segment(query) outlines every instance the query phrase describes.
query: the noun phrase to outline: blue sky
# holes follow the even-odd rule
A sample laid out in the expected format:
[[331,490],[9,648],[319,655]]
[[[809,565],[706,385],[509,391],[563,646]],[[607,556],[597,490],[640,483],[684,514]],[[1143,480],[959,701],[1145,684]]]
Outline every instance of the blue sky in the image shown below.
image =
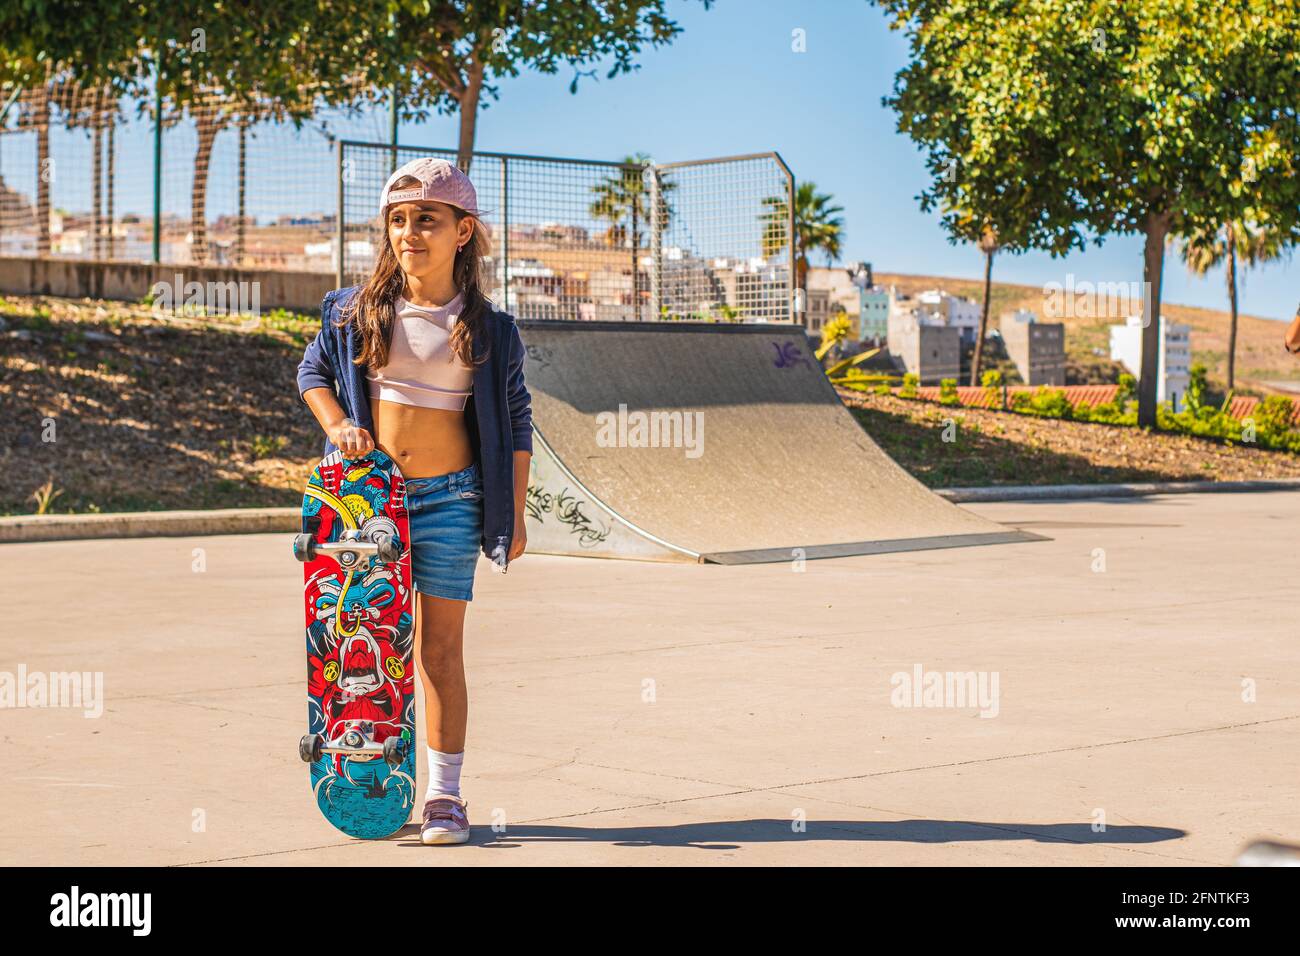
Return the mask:
[[[670,45],[641,54],[637,73],[611,80],[583,78],[576,96],[568,94],[571,70],[550,77],[534,73],[500,80],[501,99],[480,112],[476,144],[481,150],[609,159],[644,150],[659,162],[770,150],[778,150],[799,180],[809,180],[843,207],[845,264],[866,259],[880,272],[926,273],[971,278],[982,277],[982,259],[972,247],[949,245],[935,215],[922,213],[916,199],[928,180],[921,156],[909,139],[895,131],[894,113],[880,105],[908,54],[903,35],[889,30],[884,12],[862,0],[718,0],[708,12],[694,0],[669,0],[665,10],[684,30]],[[994,280],[1040,285],[1074,275],[1076,281],[1140,281],[1142,264],[1140,236],[1114,236],[1100,246],[1056,260],[1042,253],[1000,257],[995,263]],[[1246,274],[1239,287],[1243,313],[1289,320],[1300,301],[1300,266],[1286,260]],[[1203,279],[1191,276],[1176,256],[1166,257],[1164,300],[1219,309],[1228,308],[1222,270]],[[419,127],[403,126],[399,139],[410,144],[449,147],[456,143],[456,118],[436,115]],[[791,33],[798,27],[806,31],[807,53],[791,52]]]
[[[565,66],[555,77],[532,73],[498,81],[502,97],[479,111],[476,147],[480,150],[614,160],[642,151],[661,162],[777,150],[799,180],[810,180],[844,210],[843,265],[865,259],[879,272],[931,274],[974,279],[982,277],[982,259],[974,248],[949,244],[935,214],[921,213],[916,197],[929,181],[921,155],[911,141],[895,131],[895,115],[880,104],[908,55],[904,35],[889,31],[884,13],[864,0],[718,0],[707,13],[697,0],[667,0],[666,11],[684,30],[671,45],[642,53],[638,72],[613,79],[583,77],[576,96],[567,91],[573,72]],[[1050,282],[1134,282],[1142,279],[1142,238],[1136,235],[1108,237],[1104,245],[1058,260],[1041,253],[997,258],[994,279],[1040,286]],[[285,196],[312,196],[303,211],[332,209],[334,161],[328,157],[291,177],[284,167],[250,185],[250,211],[260,217],[281,212]],[[1300,264],[1284,260],[1238,278],[1243,313],[1289,320],[1300,301]],[[132,173],[118,180],[118,211],[148,212],[151,199],[152,140],[147,119],[127,124],[119,139],[120,167]],[[1222,268],[1202,279],[1190,275],[1171,249],[1164,273],[1165,301],[1221,309],[1228,308]],[[163,204],[172,215],[188,215],[194,130],[167,133]],[[211,177],[209,214],[234,211],[234,137],[219,135],[213,162],[231,174]],[[423,125],[404,124],[398,136],[407,144],[454,148],[458,138],[458,118],[434,114]],[[20,137],[0,137],[0,172],[17,184],[29,180],[35,168],[32,145]],[[57,202],[75,209],[89,206],[89,179],[64,176]],[[387,115],[380,111],[351,125],[352,138],[386,140]],[[85,134],[66,134],[69,162],[86,161]],[[298,143],[275,138],[275,154],[320,148],[319,138]],[[792,52],[792,32],[804,30],[807,52]]]

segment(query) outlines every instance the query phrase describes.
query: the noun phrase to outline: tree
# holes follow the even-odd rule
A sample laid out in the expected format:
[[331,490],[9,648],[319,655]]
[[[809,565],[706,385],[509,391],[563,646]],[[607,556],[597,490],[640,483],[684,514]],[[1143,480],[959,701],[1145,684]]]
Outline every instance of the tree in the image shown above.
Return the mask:
[[[588,211],[593,218],[606,220],[611,224],[605,233],[606,245],[617,248],[627,243],[635,249],[641,248],[641,232],[651,223],[650,192],[646,187],[643,173],[650,164],[650,157],[643,152],[625,157],[619,170],[593,185],[591,191],[593,196]],[[667,196],[677,188],[677,182],[661,181],[659,188],[660,208],[664,227],[670,222],[675,212]]]
[[980,381],[980,368],[990,309],[991,291],[991,273],[994,256],[1000,247],[996,229],[990,226],[985,228],[978,243],[979,248],[985,257],[984,293],[980,324],[977,334],[971,368],[970,384],[975,387]]
[[1262,229],[1248,221],[1238,219],[1227,222],[1222,227],[1196,228],[1179,238],[1179,249],[1182,259],[1192,273],[1202,276],[1226,261],[1225,281],[1229,295],[1230,309],[1230,321],[1227,360],[1227,389],[1235,389],[1235,352],[1238,328],[1237,268],[1239,263],[1252,267],[1281,256],[1284,250],[1281,236],[1273,229]]
[[796,288],[806,293],[806,280],[810,254],[819,250],[824,253],[829,263],[840,258],[843,221],[837,214],[843,212],[843,207],[831,205],[831,196],[817,193],[815,184],[809,181],[801,181],[796,184],[794,200],[794,209]]
[[49,147],[49,129],[54,113],[54,98],[51,79],[47,76],[25,87],[16,103],[15,124],[17,129],[34,131],[36,140],[36,200],[35,205],[36,253],[38,257],[49,256],[51,249],[50,220],[50,184],[55,174]]
[[[895,78],[894,96],[886,101],[900,113],[899,127],[923,146],[936,177],[921,202],[986,214],[1006,240],[1004,215],[1023,232],[1024,246],[1062,255],[1113,233],[1144,235],[1145,302],[1138,424],[1155,427],[1163,255],[1166,237],[1253,212],[1255,220],[1292,239],[1300,228],[1300,115],[1300,43],[1296,0],[1266,5],[1248,0],[1205,4],[1189,0],[953,0],[876,0],[908,34],[912,60]],[[957,176],[939,175],[956,166]]]
[[662,235],[676,212],[668,199],[678,185],[670,180],[660,180],[657,193],[660,218],[654,221],[652,215],[650,190],[646,187],[644,172],[650,167],[650,158],[645,152],[626,156],[617,171],[592,186],[593,197],[588,210],[592,218],[607,220],[610,224],[605,233],[605,243],[614,248],[629,247],[631,259],[630,268],[632,288],[631,302],[639,316],[642,305],[642,286],[638,261],[644,235],[647,230],[651,232],[651,241],[656,247],[662,244]]
[[0,88],[38,85],[49,72],[66,75],[82,86],[108,85],[113,94],[152,102],[155,76],[161,77],[161,91],[179,108],[205,98],[207,89],[218,88],[233,99],[248,95],[292,107],[298,119],[308,118],[312,99],[318,96],[333,104],[347,102],[355,94],[352,76],[373,66],[380,57],[370,41],[377,25],[390,26],[384,5],[360,0],[331,0],[326,16],[319,0],[278,0],[273,5],[231,1],[215,8],[208,0],[171,0],[165,3],[136,0],[97,0],[91,16],[80,0],[34,0],[30,3],[0,4]]
[[667,44],[681,29],[663,14],[663,0],[608,0],[578,4],[529,4],[418,0],[332,0],[324,16],[319,0],[277,0],[276,4],[226,3],[218,10],[202,0],[161,3],[101,0],[90,18],[71,0],[43,0],[0,10],[0,84],[28,83],[38,64],[53,63],[84,84],[105,84],[140,101],[142,113],[153,108],[155,84],[170,112],[192,111],[200,128],[191,198],[191,228],[196,259],[206,259],[205,221],[207,159],[222,128],[273,117],[304,123],[319,105],[348,105],[385,100],[392,92],[405,119],[424,120],[430,108],[460,113],[459,166],[469,172],[480,99],[499,95],[491,80],[530,68],[553,75],[564,62],[576,69],[569,90],[576,93],[581,67],[611,57],[608,78],[639,68],[632,61],[643,45]]
[[[206,211],[209,160],[217,135],[228,125],[245,125],[264,119],[302,124],[322,105],[355,105],[382,93],[358,87],[356,77],[376,68],[376,52],[366,39],[381,23],[386,30],[390,24],[382,5],[359,0],[336,0],[324,17],[318,0],[277,0],[276,4],[228,3],[217,10],[200,0],[159,3],[107,0],[96,3],[93,18],[78,3],[44,0],[40,3],[0,6],[0,93],[18,87],[29,91],[31,123],[48,129],[49,103],[44,91],[52,76],[62,83],[103,92],[114,103],[120,95],[136,100],[141,115],[152,114],[161,102],[161,115],[154,120],[166,126],[175,124],[186,111],[195,117],[198,135],[191,195],[192,254],[199,263],[207,260]],[[38,251],[48,251],[48,187],[43,179],[38,185]],[[38,138],[38,161],[46,157],[44,136]]]

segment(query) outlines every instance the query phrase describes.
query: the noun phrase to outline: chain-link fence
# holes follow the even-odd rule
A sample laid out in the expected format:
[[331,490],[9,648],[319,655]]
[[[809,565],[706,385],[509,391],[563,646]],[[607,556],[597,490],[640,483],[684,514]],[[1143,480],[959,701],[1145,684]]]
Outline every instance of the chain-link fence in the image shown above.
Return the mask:
[[66,82],[53,81],[15,96],[0,124],[0,256],[201,264],[333,272],[331,248],[337,229],[335,140],[344,137],[378,140],[386,137],[387,115],[323,107],[303,125],[237,111],[218,93],[177,111],[163,104],[161,136],[155,136],[155,102],[132,102]]
[[[793,228],[794,179],[778,155],[769,153],[661,165],[605,162],[483,152],[474,154],[470,169],[483,219],[490,229],[492,250],[486,272],[494,301],[520,319],[680,319],[756,321],[792,320]],[[378,212],[379,195],[394,167],[427,154],[456,162],[455,151],[343,141],[339,142],[338,187],[341,227],[334,243],[340,286],[362,282],[368,275],[383,237]]]

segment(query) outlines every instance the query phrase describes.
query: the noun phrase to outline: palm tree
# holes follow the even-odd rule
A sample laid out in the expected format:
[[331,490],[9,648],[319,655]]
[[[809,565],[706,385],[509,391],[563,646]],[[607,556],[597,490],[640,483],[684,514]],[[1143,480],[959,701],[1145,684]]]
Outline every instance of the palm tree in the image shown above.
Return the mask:
[[1246,220],[1236,219],[1217,226],[1193,229],[1179,238],[1179,251],[1183,260],[1193,274],[1202,276],[1226,260],[1227,266],[1225,279],[1229,293],[1230,307],[1230,321],[1227,374],[1227,389],[1235,388],[1235,352],[1238,323],[1237,270],[1239,261],[1247,267],[1257,266],[1267,261],[1279,258],[1285,252],[1285,244],[1275,229]]
[[16,129],[24,131],[34,131],[36,139],[35,211],[36,253],[38,257],[49,256],[51,249],[50,220],[50,184],[54,174],[51,167],[49,130],[57,107],[56,82],[52,66],[47,64],[45,81],[22,91],[16,101]]
[[762,198],[763,212],[758,216],[761,225],[760,248],[762,257],[766,259],[774,259],[789,253],[789,237],[790,204],[788,195],[773,195]]
[[[592,218],[607,220],[610,224],[604,235],[605,243],[612,247],[621,247],[628,239],[630,233],[633,237],[632,246],[641,246],[641,232],[650,222],[650,195],[645,185],[643,171],[650,163],[650,157],[643,152],[625,157],[620,170],[594,184],[591,189],[593,197],[588,210]],[[671,221],[675,211],[668,200],[678,184],[668,178],[660,181],[660,209],[665,223]]]
[[670,178],[660,177],[657,186],[658,219],[652,217],[652,192],[647,188],[645,172],[649,169],[656,176],[649,156],[643,152],[625,156],[620,168],[608,177],[597,182],[591,187],[592,199],[588,207],[589,215],[598,220],[604,220],[610,223],[604,234],[604,243],[613,248],[629,247],[631,259],[632,303],[639,317],[642,300],[642,285],[638,260],[645,233],[649,233],[649,244],[652,249],[661,248],[663,236],[675,215],[675,209],[669,200],[678,184]]
[[991,292],[991,273],[994,256],[1000,247],[996,229],[986,224],[977,245],[986,258],[983,305],[980,323],[976,339],[971,368],[970,386],[980,385],[979,375],[983,349],[989,316]]
[[796,288],[806,293],[806,278],[809,266],[808,257],[814,251],[821,250],[826,256],[829,263],[840,259],[843,220],[836,215],[843,211],[843,207],[831,205],[831,197],[824,194],[817,194],[815,184],[809,181],[802,181],[797,184],[794,200],[795,204],[796,277]]

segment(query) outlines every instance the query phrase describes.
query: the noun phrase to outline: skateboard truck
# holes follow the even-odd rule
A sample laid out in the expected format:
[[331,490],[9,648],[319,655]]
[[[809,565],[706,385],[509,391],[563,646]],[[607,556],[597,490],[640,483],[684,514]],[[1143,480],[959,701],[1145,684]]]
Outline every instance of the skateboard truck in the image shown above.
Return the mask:
[[400,539],[388,533],[375,533],[372,540],[363,539],[357,529],[348,529],[336,542],[317,542],[312,534],[303,533],[296,536],[293,544],[294,556],[301,562],[310,562],[321,556],[332,556],[344,570],[351,570],[360,566],[367,557],[385,563],[394,563],[400,560],[402,551]]
[[344,723],[336,738],[327,742],[322,734],[308,734],[301,739],[299,754],[303,762],[312,763],[318,761],[325,755],[341,755],[350,759],[367,760],[382,759],[392,768],[399,767],[404,757],[404,741],[398,737],[389,737],[381,743],[374,739],[374,723],[362,720],[351,720]]

